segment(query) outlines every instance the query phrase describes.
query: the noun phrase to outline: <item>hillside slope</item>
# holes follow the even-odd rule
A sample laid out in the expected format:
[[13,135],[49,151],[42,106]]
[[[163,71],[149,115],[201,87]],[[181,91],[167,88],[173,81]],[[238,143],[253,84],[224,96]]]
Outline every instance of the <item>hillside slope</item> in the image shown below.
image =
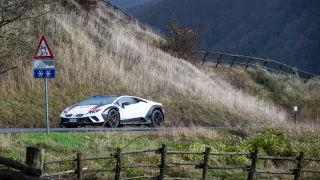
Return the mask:
[[176,18],[181,24],[192,28],[199,27],[201,35],[205,39],[208,50],[244,54],[259,57],[279,60],[303,70],[315,73],[320,75],[320,37],[318,32],[320,31],[320,2],[317,0],[309,0],[305,1],[297,0],[281,1],[275,0],[263,1],[249,0],[245,1],[231,0],[200,0],[196,1],[192,0],[161,0],[161,1],[148,4],[131,10],[132,13],[140,20],[157,28],[164,30],[167,24],[172,18]]
[[122,17],[107,9],[104,5],[100,4],[97,10],[88,16],[73,13],[59,14],[49,14],[43,18],[13,24],[23,42],[29,45],[20,47],[11,64],[18,65],[19,70],[13,70],[1,76],[0,91],[0,127],[44,127],[44,112],[43,81],[34,79],[32,69],[32,55],[36,49],[36,45],[42,33],[49,39],[53,50],[56,56],[57,76],[56,80],[49,80],[49,102],[51,127],[59,121],[59,114],[65,108],[81,100],[97,94],[130,94],[152,99],[164,104],[166,115],[165,126],[188,126],[197,125],[232,126],[255,126],[270,125],[277,126],[289,124],[290,120],[287,116],[287,112],[272,102],[261,100],[253,95],[242,91],[229,83],[212,71],[205,72],[197,67],[181,59],[177,59],[162,51],[158,47],[160,37],[150,30],[144,31],[136,24],[126,22]]

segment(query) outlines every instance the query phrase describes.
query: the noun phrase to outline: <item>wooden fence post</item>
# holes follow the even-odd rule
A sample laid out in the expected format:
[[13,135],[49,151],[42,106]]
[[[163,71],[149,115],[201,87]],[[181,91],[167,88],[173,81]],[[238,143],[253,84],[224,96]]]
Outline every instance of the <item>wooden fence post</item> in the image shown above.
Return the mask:
[[209,53],[209,52],[208,50],[205,54],[205,56],[203,60],[202,65],[203,65],[206,60],[207,57]]
[[[222,59],[223,54],[220,54],[220,56],[216,64],[216,67],[218,67],[218,63],[219,64],[221,59]],[[222,53],[223,53],[223,52],[222,51]]]
[[119,148],[117,148],[116,157],[117,161],[116,163],[115,176],[115,180],[120,180],[121,170],[122,166],[121,165],[121,149]]
[[161,159],[160,170],[160,174],[157,179],[158,180],[164,180],[166,168],[166,160],[167,152],[167,148],[165,144],[163,144],[161,150]]
[[281,64],[278,71],[279,72],[281,73],[282,71],[283,64]]
[[81,156],[81,152],[80,152],[78,153],[77,154],[77,160],[76,158],[77,166],[76,172],[77,174],[77,178],[78,180],[82,180],[82,167]]
[[309,74],[307,78],[306,77],[305,82],[307,82],[309,78],[310,79],[311,78],[311,74]]
[[232,61],[231,65],[230,66],[231,69],[233,65],[237,57],[238,56],[235,56]]
[[249,58],[249,61],[248,61],[245,69],[246,71],[249,66],[250,61],[251,63],[252,58],[253,57]]
[[210,147],[206,147],[204,157],[203,167],[202,180],[206,180],[207,178],[207,172],[209,161],[210,153],[211,149]]
[[256,169],[257,162],[259,157],[258,158],[259,154],[259,150],[257,149],[256,148],[253,154],[252,152],[252,160],[251,165],[249,171],[247,180],[253,180],[254,178],[254,176]]
[[263,67],[267,67],[266,66],[268,62],[268,59],[264,61],[264,63]]
[[303,167],[304,153],[302,152],[300,152],[300,156],[298,158],[298,162],[297,167],[294,172],[295,178],[294,176],[294,180],[300,180],[301,175],[301,171]]
[[291,73],[295,75],[299,78],[299,69],[298,69],[294,67],[292,69],[293,72]]
[[44,159],[44,157],[45,149],[40,148],[36,147],[27,147],[26,154],[26,164],[30,165],[31,166],[42,171],[43,171]]

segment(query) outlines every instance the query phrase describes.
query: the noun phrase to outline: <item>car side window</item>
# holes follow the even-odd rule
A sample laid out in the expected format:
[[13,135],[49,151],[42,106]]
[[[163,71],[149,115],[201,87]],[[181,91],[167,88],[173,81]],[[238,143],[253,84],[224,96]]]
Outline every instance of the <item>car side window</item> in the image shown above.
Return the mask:
[[121,106],[122,103],[126,102],[130,104],[135,104],[136,103],[135,99],[128,97],[122,97],[124,98],[120,98],[115,104],[119,106]]
[[146,101],[136,98],[133,99],[137,102],[136,103],[142,102],[147,103]]

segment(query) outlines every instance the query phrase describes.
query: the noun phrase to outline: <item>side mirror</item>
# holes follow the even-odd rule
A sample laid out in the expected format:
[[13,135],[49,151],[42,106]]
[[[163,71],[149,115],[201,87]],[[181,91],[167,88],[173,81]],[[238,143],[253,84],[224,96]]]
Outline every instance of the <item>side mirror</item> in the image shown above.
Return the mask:
[[124,108],[129,105],[131,104],[129,102],[125,102],[123,103],[122,103],[121,107]]

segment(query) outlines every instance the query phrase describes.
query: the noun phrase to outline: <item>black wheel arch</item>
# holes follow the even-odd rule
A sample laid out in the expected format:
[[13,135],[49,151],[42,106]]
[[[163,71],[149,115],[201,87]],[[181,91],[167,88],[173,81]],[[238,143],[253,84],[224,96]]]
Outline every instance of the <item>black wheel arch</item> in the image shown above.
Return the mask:
[[161,105],[153,105],[149,110],[146,115],[145,118],[151,120],[153,111],[155,110],[159,110],[162,114],[164,119],[164,115],[163,108]]
[[[108,112],[113,109],[119,112],[119,110],[120,109],[116,106],[111,106],[107,108],[106,108],[103,112],[109,111]],[[102,114],[103,119],[106,120],[108,115],[109,114]],[[120,112],[119,115],[119,116],[121,120],[120,114]]]

